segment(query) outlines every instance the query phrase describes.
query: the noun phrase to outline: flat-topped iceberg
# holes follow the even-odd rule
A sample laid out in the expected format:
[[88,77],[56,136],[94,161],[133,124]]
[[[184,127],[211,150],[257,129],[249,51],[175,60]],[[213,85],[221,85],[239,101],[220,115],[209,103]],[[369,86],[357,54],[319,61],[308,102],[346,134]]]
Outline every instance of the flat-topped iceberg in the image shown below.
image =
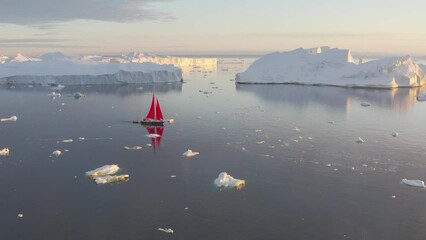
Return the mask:
[[2,57],[0,63],[0,84],[39,84],[72,85],[95,84],[115,84],[138,83],[173,82],[182,80],[182,70],[170,64],[160,64],[149,62],[135,62],[131,61],[123,62],[105,62],[103,57],[96,58],[73,55],[67,55],[60,53],[48,53],[35,58],[29,57],[19,54],[12,58]]
[[234,188],[240,189],[245,186],[245,181],[243,180],[237,179],[233,177],[225,172],[221,172],[218,177],[214,180],[214,183],[217,187]]
[[345,50],[334,48],[323,47],[312,49],[302,49],[302,48],[287,52],[277,52],[268,54],[255,61],[245,72],[237,74],[236,79],[237,83],[247,83],[270,84],[276,83],[287,84],[325,85],[351,87],[391,88],[404,87],[418,87],[426,84],[426,77],[424,72],[418,64],[416,64],[410,56],[398,57],[392,57],[369,61],[365,63],[355,64],[354,59],[349,50]]

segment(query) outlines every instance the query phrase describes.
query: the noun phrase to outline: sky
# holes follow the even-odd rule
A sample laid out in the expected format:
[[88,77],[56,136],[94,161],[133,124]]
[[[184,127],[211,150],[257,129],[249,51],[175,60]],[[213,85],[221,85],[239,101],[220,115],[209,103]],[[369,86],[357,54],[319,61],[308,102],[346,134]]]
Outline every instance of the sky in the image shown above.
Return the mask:
[[182,54],[187,53],[221,54],[226,53],[263,53],[275,51],[286,51],[301,47],[306,48],[321,46],[328,46],[349,49],[354,53],[372,55],[403,55],[426,56],[426,0],[392,0],[382,1],[360,0],[209,0],[0,0],[0,54],[11,55],[19,52],[31,55],[59,51],[72,54],[110,54],[136,51],[145,52]]

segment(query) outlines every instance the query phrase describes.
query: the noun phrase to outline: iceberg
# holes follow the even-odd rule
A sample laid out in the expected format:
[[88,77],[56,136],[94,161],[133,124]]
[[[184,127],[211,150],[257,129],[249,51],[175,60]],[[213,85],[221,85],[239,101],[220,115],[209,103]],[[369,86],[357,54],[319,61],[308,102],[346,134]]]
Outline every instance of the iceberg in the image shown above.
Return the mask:
[[59,157],[62,153],[60,150],[56,150],[52,152],[51,156]]
[[95,183],[100,185],[101,184],[113,183],[124,182],[129,180],[129,175],[127,174],[123,174],[125,175],[112,175],[114,176],[109,175],[98,177],[94,179],[94,181]]
[[192,157],[200,154],[198,153],[200,152],[194,152],[190,149],[189,149],[181,155],[188,157]]
[[10,152],[11,151],[7,148],[3,148],[5,149],[0,150],[0,156],[9,156]]
[[30,57],[20,54],[13,58],[6,58],[2,57],[0,61],[0,84],[36,84],[61,86],[70,85],[103,84],[153,83],[160,82],[178,82],[182,80],[182,70],[170,64],[161,64],[145,61],[106,61],[104,57],[92,57],[72,55],[67,55],[60,53],[50,53],[42,55],[37,58]]
[[413,87],[418,87],[426,84],[426,77],[424,71],[410,56],[396,57],[391,57],[375,60],[360,64],[356,64],[349,50],[325,47],[309,49],[300,48],[289,52],[277,52],[268,54],[255,61],[246,71],[236,75],[236,83],[278,84],[325,85],[347,87],[384,88]]
[[111,175],[117,173],[119,169],[118,165],[105,165],[103,166],[98,168],[90,171],[86,172],[86,175],[93,178],[102,177],[102,176]]
[[424,181],[418,180],[414,180],[402,179],[402,183],[403,183],[409,186],[418,187],[424,188],[426,187]]
[[1,118],[0,121],[1,122],[11,121],[16,122],[18,118],[16,117],[18,116],[13,116],[9,118]]
[[215,179],[214,182],[217,187],[235,188],[239,189],[245,186],[245,181],[243,180],[237,179],[229,175],[225,172],[221,172],[218,177],[218,178]]

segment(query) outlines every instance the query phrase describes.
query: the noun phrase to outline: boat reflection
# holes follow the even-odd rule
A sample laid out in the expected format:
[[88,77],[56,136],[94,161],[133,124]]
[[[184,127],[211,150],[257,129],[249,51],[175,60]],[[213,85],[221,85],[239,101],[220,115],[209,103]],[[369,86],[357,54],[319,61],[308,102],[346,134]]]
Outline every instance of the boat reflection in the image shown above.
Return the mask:
[[333,110],[341,110],[345,112],[349,112],[351,105],[355,102],[368,102],[376,106],[384,108],[391,108],[403,112],[410,112],[417,103],[417,96],[421,95],[426,93],[426,86],[419,88],[376,89],[348,88],[320,86],[313,86],[291,85],[287,84],[277,85],[267,84],[263,85],[257,84],[236,84],[236,91],[252,93],[266,101],[270,101],[275,103],[279,102],[283,102],[301,107],[311,104],[320,104]]
[[154,152],[160,148],[160,145],[161,141],[164,131],[164,127],[160,126],[144,126],[147,130],[149,135],[150,134],[155,134],[159,136],[151,138],[152,146]]

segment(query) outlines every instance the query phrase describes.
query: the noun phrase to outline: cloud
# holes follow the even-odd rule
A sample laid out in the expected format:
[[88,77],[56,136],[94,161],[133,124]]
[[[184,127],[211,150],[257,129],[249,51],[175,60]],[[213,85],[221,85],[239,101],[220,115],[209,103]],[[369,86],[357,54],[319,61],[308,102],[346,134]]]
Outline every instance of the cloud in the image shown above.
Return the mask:
[[172,15],[160,11],[152,7],[153,3],[172,1],[174,0],[0,0],[0,23],[5,23],[32,26],[39,28],[51,28],[55,24],[63,22],[81,19],[88,20],[94,20],[116,22],[130,22],[150,20],[159,20],[161,21],[173,19]]

